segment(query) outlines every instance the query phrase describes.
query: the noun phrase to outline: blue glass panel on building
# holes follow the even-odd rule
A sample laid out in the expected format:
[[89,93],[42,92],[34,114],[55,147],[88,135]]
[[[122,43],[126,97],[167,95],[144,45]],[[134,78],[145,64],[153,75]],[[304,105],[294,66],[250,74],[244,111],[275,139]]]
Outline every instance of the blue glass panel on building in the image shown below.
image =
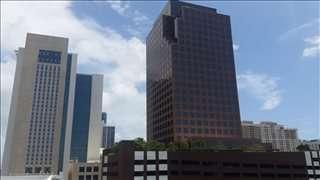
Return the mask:
[[87,150],[89,129],[91,98],[92,76],[89,75],[77,74],[76,81],[76,87],[74,105],[73,123],[72,132],[72,136],[70,154],[70,159],[74,160],[78,160],[80,162],[86,162],[87,158]]
[[61,52],[48,50],[41,50],[40,48],[38,56],[38,62],[46,63],[59,64],[61,63]]

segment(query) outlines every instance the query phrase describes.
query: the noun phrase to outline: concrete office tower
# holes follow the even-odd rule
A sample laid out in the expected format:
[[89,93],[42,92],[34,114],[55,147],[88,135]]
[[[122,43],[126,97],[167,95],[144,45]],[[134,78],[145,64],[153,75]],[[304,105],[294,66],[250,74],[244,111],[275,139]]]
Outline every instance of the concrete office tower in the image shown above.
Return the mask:
[[178,140],[186,140],[192,138],[241,138],[241,132],[240,117],[232,42],[230,17],[222,14],[217,13],[215,9],[178,1],[169,1],[164,8],[159,16],[156,20],[151,31],[146,39],[147,47],[147,137],[148,140],[154,139],[163,142],[169,142]]
[[6,139],[4,150],[2,175],[45,174],[57,174],[61,171],[68,165],[70,148],[74,91],[76,70],[76,55],[72,54],[68,54],[68,39],[65,38],[33,34],[27,33],[25,48],[19,48],[16,53],[17,57],[16,69],[10,109]]
[[73,119],[72,136],[70,154],[70,159],[74,160],[78,160],[80,162],[94,161],[99,160],[100,156],[100,152],[102,132],[102,124],[101,120],[102,112],[102,105],[103,83],[103,75],[93,75],[77,74],[76,79],[76,86],[74,102],[74,110]]
[[242,132],[243,138],[249,138],[258,139],[263,143],[270,143],[272,144],[272,148],[281,151],[288,152],[292,151],[296,151],[296,147],[299,145],[299,141],[297,133],[297,129],[286,128],[282,125],[280,125],[274,122],[262,122],[258,124],[256,124],[251,121],[243,121],[242,124]]

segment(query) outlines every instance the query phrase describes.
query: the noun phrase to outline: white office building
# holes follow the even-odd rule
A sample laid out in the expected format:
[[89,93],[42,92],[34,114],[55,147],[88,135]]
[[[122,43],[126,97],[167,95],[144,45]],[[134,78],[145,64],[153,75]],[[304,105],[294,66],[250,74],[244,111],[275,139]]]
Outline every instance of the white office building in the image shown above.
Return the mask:
[[76,72],[77,56],[68,52],[68,39],[66,38],[41,35],[27,33],[26,43],[24,48],[20,48],[16,51],[17,59],[15,76],[11,102],[3,160],[2,175],[25,175],[48,174],[59,174],[68,164],[70,152],[72,122]]

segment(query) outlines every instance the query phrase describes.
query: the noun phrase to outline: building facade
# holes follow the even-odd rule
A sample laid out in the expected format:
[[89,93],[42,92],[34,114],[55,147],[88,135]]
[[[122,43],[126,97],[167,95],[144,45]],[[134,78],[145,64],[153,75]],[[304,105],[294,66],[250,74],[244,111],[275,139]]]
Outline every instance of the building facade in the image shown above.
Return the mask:
[[70,160],[76,160],[79,162],[86,162],[90,160],[99,160],[100,156],[100,151],[102,135],[102,124],[101,120],[102,112],[102,104],[103,82],[103,75],[95,75],[77,74],[76,79],[76,86],[74,102],[74,108],[71,145],[70,152]]
[[109,153],[106,149],[103,153],[102,164],[102,180],[169,180],[259,180],[269,180],[273,179],[282,180],[315,180],[320,178],[319,161],[320,151],[306,152],[256,152],[224,151],[219,152],[207,150],[195,151],[147,151],[135,150],[134,145],[128,141],[121,141],[118,152]]
[[196,137],[225,138],[237,138],[241,137],[241,129],[239,108],[232,41],[230,18],[229,16],[217,13],[215,9],[201,6],[179,1],[168,1],[168,2],[155,22],[151,31],[148,36],[146,41],[147,47],[146,55],[147,59],[147,140],[153,139],[162,142],[167,142],[185,140]]
[[24,48],[20,48],[16,51],[17,59],[16,69],[13,89],[4,152],[3,158],[2,175],[47,174],[57,174],[63,170],[68,164],[69,158],[73,112],[73,106],[75,83],[77,58],[75,54],[68,54],[68,39],[60,37],[47,36],[27,33],[26,43]]
[[307,141],[305,140],[300,142],[300,144],[305,145],[307,145],[308,146],[310,150],[315,151],[319,151],[320,149],[320,139],[316,139]]
[[281,151],[296,151],[296,147],[299,145],[299,139],[297,133],[297,129],[294,129],[286,128],[283,126],[273,122],[262,122],[258,124],[256,124],[251,121],[243,121],[242,124],[242,132],[243,138],[250,138],[257,139],[261,140],[262,143],[271,143],[273,148],[273,149]]
[[94,162],[82,162],[72,161],[69,166],[68,173],[68,180],[101,180],[101,165],[100,161]]

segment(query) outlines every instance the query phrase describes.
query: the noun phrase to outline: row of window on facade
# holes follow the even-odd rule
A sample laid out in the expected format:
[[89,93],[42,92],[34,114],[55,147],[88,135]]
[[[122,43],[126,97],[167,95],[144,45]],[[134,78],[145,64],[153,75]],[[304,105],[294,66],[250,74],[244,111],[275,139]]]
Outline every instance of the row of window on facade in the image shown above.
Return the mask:
[[[155,180],[157,179],[157,176],[147,176],[146,179],[144,179],[144,176],[134,176],[134,180]],[[166,175],[159,175],[158,178],[158,180],[168,180],[168,176]]]
[[61,63],[61,52],[56,51],[44,50],[39,50],[38,58],[38,62],[46,63],[59,64]]
[[78,180],[98,180],[99,176],[100,175],[79,175],[79,176]]
[[167,151],[135,151],[134,154],[134,160],[154,160],[158,159],[159,160],[167,160],[168,156],[167,158],[168,154],[167,156]]
[[83,167],[85,166],[81,166],[79,167],[79,171],[80,173],[89,172],[98,172],[99,171],[99,167],[98,166],[90,167],[92,166]]
[[42,173],[46,174],[51,173],[51,167],[33,167],[35,168],[31,167],[25,167],[25,173],[28,173],[26,174],[31,173],[29,174],[35,173],[39,174]]
[[153,164],[147,164],[146,166],[139,164],[138,165],[134,165],[134,171],[137,172],[152,171],[167,171],[168,169],[168,165],[166,164],[157,164],[159,165]]
[[[234,118],[227,118],[231,120],[230,121],[225,120],[223,121],[215,120],[211,119],[209,120],[193,119],[187,120],[189,119],[176,119],[175,121],[175,125],[181,125],[188,126],[186,125],[195,126],[199,126],[199,127],[203,126],[208,127],[208,126],[213,127],[239,127],[239,123],[236,121],[231,121],[234,119],[236,119],[236,117]],[[190,117],[192,118],[191,115]]]
[[237,129],[208,129],[204,128],[206,129],[198,128],[177,128],[176,127],[175,132],[179,134],[179,133],[186,134],[190,133],[191,134],[215,134],[220,135],[224,134],[225,135],[232,135],[236,133],[237,131]]

